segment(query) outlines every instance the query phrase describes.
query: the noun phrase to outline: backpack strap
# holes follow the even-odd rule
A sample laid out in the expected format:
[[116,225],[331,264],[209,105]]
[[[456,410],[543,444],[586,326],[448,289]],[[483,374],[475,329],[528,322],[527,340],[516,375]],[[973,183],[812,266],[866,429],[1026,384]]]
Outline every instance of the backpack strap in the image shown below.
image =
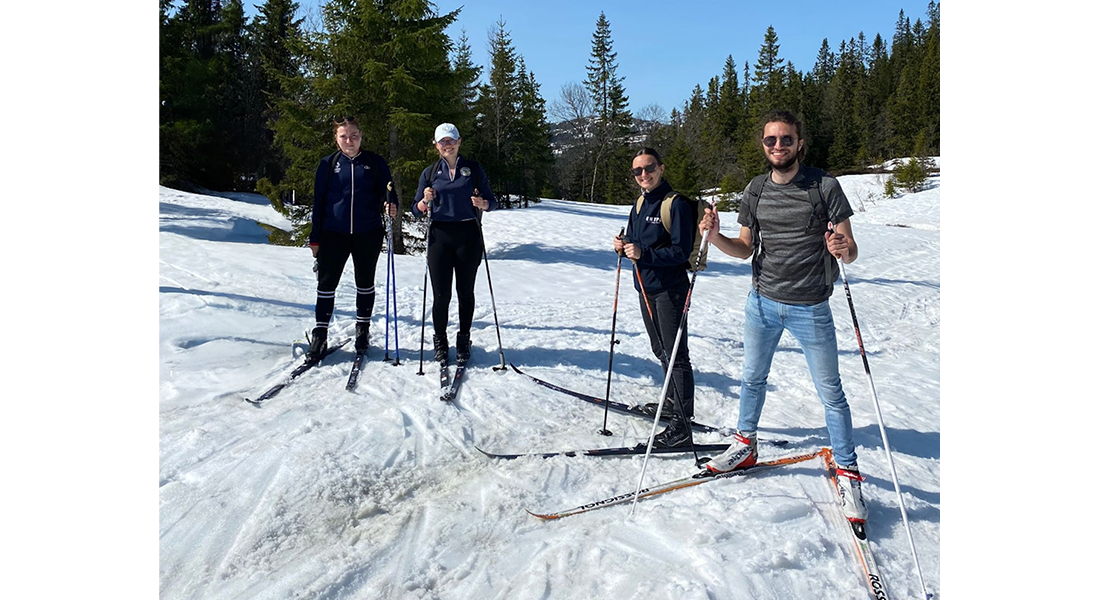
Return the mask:
[[670,191],[662,201],[660,211],[661,222],[667,232],[671,233],[671,206],[676,197],[681,195],[674,191]]
[[822,179],[825,173],[821,170],[813,167],[802,167],[806,181],[806,186],[811,204],[811,209],[821,223],[821,227],[825,227],[830,218],[828,209],[824,199],[821,187]]
[[[828,208],[825,202],[821,188],[822,179],[825,174],[823,170],[812,167],[803,167],[806,184],[812,212],[817,217],[822,234],[827,227],[827,223],[831,220]],[[823,257],[825,281],[826,287],[831,290],[838,273],[837,259],[826,250]],[[811,224],[808,229],[818,229]]]
[[743,201],[748,206],[749,226],[752,232],[752,239],[755,254],[760,245],[760,230],[756,215],[762,190],[767,180],[770,176],[770,171],[756,176],[750,182]]
[[[662,224],[667,232],[671,233],[671,209],[672,201],[681,194],[675,191],[670,191],[662,201],[660,209],[660,216]],[[644,193],[638,197],[635,206],[635,214],[639,214],[644,200]]]

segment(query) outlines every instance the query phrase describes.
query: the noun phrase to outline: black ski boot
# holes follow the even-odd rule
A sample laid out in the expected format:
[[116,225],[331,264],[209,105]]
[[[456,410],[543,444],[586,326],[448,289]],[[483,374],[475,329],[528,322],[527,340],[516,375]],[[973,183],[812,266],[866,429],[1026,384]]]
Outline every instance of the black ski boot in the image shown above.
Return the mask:
[[672,448],[687,447],[691,445],[692,437],[692,431],[690,425],[686,423],[677,415],[670,419],[668,426],[661,432],[656,435],[654,439],[654,447],[667,448]]
[[370,322],[357,322],[355,326],[356,334],[355,349],[357,354],[364,354],[368,351],[369,345],[369,336]]
[[471,348],[470,333],[460,333],[457,334],[456,343],[456,350],[457,360],[461,363],[469,360]]
[[[670,421],[673,417],[674,413],[673,402],[672,398],[666,398],[662,408],[661,415],[661,420]],[[647,403],[642,407],[645,414],[652,416],[656,414],[658,403]]]
[[435,360],[445,366],[449,364],[449,343],[445,336],[441,338],[437,335],[433,335],[433,341],[435,352]]
[[313,364],[319,362],[327,347],[327,335],[328,329],[324,327],[315,327],[312,333],[312,337],[310,341],[310,347],[306,354],[306,362]]

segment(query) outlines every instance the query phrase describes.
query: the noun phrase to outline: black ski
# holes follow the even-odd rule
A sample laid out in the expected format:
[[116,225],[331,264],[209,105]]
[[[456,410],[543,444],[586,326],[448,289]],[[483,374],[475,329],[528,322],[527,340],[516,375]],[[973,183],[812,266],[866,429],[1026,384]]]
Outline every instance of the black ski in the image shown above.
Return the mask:
[[458,360],[456,366],[456,370],[448,388],[442,393],[441,400],[451,402],[456,398],[459,388],[463,380],[468,360]]
[[[608,409],[615,412],[635,416],[648,420],[652,420],[655,411],[648,411],[642,406],[633,406],[614,401],[606,401],[602,398],[574,391],[540,379],[522,371],[513,364],[509,363],[510,367],[516,372],[525,376],[542,386],[568,395],[584,401],[602,406],[606,403]],[[692,421],[692,430],[703,432],[722,432],[719,428]],[[767,443],[773,445],[782,446],[787,444],[788,440],[757,440],[761,443]],[[662,418],[662,423],[667,421]]]
[[362,364],[366,358],[367,352],[356,353],[346,386],[346,391],[352,391],[356,387],[360,374]]
[[[474,446],[488,457],[499,459],[515,459],[530,456],[546,458],[561,456],[597,456],[601,457],[614,456],[623,456],[645,454],[646,450],[646,443],[631,447],[618,447],[539,453],[501,454],[487,452]],[[695,450],[701,452],[720,453],[726,450],[730,444],[695,444]],[[676,453],[690,453],[692,450],[690,446],[686,446],[674,448],[665,448],[653,446],[651,454]]]
[[440,400],[444,401],[448,400],[447,395],[451,386],[451,381],[448,361],[439,361],[438,363],[440,370]]
[[297,367],[281,382],[266,391],[255,399],[244,398],[246,401],[256,406],[261,406],[262,403],[278,394],[284,388],[304,373],[319,364],[323,359],[353,340],[347,338],[327,348],[322,354],[321,359],[315,362],[310,362],[306,361]]

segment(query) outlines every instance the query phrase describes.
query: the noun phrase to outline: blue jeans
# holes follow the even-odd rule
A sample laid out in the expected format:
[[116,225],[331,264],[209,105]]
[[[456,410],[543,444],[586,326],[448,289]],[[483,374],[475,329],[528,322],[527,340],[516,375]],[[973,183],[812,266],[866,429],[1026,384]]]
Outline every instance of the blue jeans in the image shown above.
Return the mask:
[[744,360],[738,425],[739,431],[756,432],[765,399],[767,379],[773,358],[783,331],[788,330],[799,343],[807,360],[811,377],[825,410],[825,421],[837,465],[854,465],[856,461],[851,414],[840,381],[836,338],[833,319],[828,301],[812,305],[796,305],[777,302],[761,296],[755,289],[749,294],[745,307]]

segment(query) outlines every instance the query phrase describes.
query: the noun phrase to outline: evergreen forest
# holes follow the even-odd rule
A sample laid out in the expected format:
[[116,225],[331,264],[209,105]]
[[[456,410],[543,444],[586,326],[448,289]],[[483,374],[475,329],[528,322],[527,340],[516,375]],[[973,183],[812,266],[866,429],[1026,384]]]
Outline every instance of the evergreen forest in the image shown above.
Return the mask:
[[[834,45],[824,38],[812,69],[803,73],[782,56],[778,30],[768,26],[755,58],[727,56],[721,73],[683,93],[687,100],[666,114],[655,106],[631,109],[625,79],[618,74],[612,24],[602,12],[594,24],[588,67],[548,101],[502,18],[488,30],[489,64],[475,65],[466,31],[455,40],[445,32],[457,20],[461,9],[441,14],[429,0],[329,0],[319,8],[319,22],[307,22],[293,0],[265,0],[249,20],[241,0],[160,0],[160,182],[173,188],[260,192],[296,225],[292,233],[273,232],[273,243],[301,245],[307,237],[314,175],[321,157],[333,152],[332,122],[343,115],[358,116],[364,148],[381,154],[389,163],[401,202],[411,203],[421,170],[439,158],[429,141],[438,122],[454,122],[462,135],[462,153],[481,162],[503,207],[519,207],[546,197],[601,203],[630,204],[638,193],[626,167],[639,146],[652,146],[662,154],[668,179],[678,190],[695,196],[707,191],[740,192],[751,178],[766,169],[758,138],[761,115],[778,107],[799,113],[808,134],[807,163],[838,174],[861,172],[890,158],[938,156],[940,141],[939,56],[939,2],[929,2],[925,15],[913,20],[901,10],[889,41],[876,33],[870,42],[862,31]],[[400,222],[394,227],[396,253],[407,252]]]

